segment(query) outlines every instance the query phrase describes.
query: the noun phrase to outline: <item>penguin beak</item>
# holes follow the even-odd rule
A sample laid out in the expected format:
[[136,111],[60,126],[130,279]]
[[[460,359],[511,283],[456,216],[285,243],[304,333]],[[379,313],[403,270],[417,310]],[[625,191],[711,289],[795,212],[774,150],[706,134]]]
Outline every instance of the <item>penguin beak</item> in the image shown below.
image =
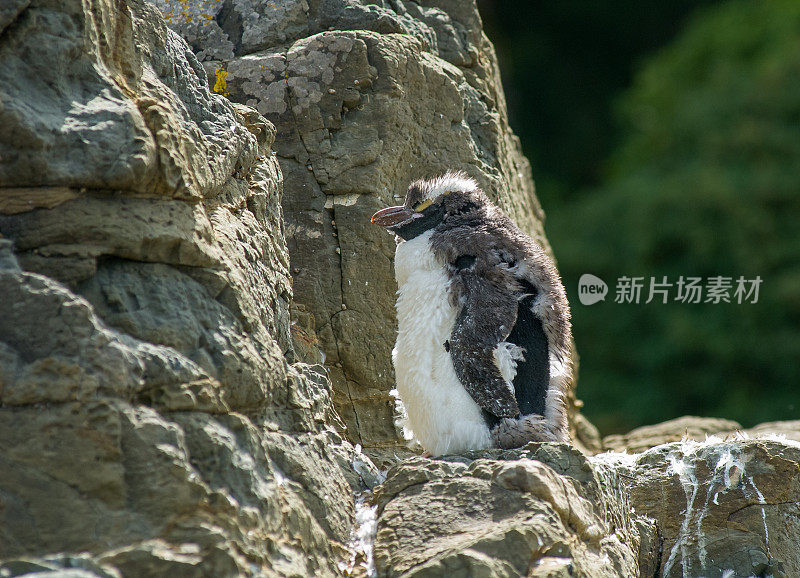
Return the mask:
[[371,218],[371,223],[387,228],[392,228],[409,222],[416,217],[417,213],[410,209],[404,206],[396,206],[383,209],[375,213]]

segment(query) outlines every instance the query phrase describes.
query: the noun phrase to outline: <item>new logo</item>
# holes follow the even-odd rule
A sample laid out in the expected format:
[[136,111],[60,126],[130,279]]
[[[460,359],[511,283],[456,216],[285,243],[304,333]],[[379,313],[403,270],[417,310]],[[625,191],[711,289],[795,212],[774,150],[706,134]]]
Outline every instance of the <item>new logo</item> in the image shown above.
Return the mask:
[[591,274],[583,274],[579,280],[579,300],[584,305],[592,305],[604,299],[608,292],[608,286],[603,280]]

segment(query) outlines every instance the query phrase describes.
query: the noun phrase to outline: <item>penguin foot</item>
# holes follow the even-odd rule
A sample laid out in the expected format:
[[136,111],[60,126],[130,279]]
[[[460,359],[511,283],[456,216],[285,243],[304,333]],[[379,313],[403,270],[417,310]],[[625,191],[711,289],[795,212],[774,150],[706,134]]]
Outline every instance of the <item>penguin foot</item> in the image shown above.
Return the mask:
[[491,437],[495,447],[502,449],[511,449],[521,447],[527,443],[533,441],[541,442],[546,441],[563,441],[562,437],[543,416],[532,414],[518,418],[504,418],[491,430]]

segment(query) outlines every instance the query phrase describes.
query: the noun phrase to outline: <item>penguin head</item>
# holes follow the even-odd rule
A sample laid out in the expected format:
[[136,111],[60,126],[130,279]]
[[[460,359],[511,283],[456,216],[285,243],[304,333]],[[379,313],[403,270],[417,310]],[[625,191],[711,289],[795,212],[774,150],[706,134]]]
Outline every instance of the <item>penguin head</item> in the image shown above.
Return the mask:
[[388,230],[404,240],[410,240],[434,228],[464,223],[470,214],[477,213],[490,202],[475,181],[462,172],[448,172],[441,176],[428,180],[417,180],[410,185],[403,205],[383,209],[375,213],[371,218],[371,222],[384,227]]

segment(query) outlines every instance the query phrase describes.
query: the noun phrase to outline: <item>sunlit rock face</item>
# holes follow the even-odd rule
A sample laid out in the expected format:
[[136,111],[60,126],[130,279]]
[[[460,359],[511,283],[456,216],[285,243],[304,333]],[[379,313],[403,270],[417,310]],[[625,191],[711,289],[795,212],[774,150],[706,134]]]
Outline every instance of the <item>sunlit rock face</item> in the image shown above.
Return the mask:
[[800,444],[777,435],[752,440],[740,435],[726,440],[712,437],[703,442],[683,441],[661,445],[638,454],[604,453],[589,458],[564,445],[532,444],[521,450],[488,453],[435,461],[416,458],[393,468],[377,493],[378,521],[374,549],[379,576],[659,576],[737,577],[742,576],[796,576],[800,571]]
[[684,416],[679,418],[653,425],[637,428],[625,434],[610,435],[603,438],[603,449],[613,451],[624,451],[628,453],[639,453],[656,446],[682,440],[703,441],[710,436],[715,435],[723,437],[743,429],[739,423],[731,420],[715,418],[706,418],[691,416]]
[[210,92],[204,71],[184,41],[167,27],[156,8],[143,2],[11,0],[0,7],[0,395],[0,576],[73,567],[101,576],[339,575],[338,563],[346,556],[353,519],[353,491],[362,483],[351,467],[358,454],[340,435],[324,367],[293,363],[289,313],[291,285],[280,200],[284,181],[271,148],[276,130],[259,113]]
[[638,574],[640,550],[654,541],[653,528],[628,515],[627,501],[619,479],[613,471],[595,467],[584,455],[566,445],[548,444],[531,444],[522,450],[496,451],[443,460],[412,459],[394,468],[376,494],[379,514],[375,546],[375,555],[379,576],[421,577],[426,576],[634,576]]

